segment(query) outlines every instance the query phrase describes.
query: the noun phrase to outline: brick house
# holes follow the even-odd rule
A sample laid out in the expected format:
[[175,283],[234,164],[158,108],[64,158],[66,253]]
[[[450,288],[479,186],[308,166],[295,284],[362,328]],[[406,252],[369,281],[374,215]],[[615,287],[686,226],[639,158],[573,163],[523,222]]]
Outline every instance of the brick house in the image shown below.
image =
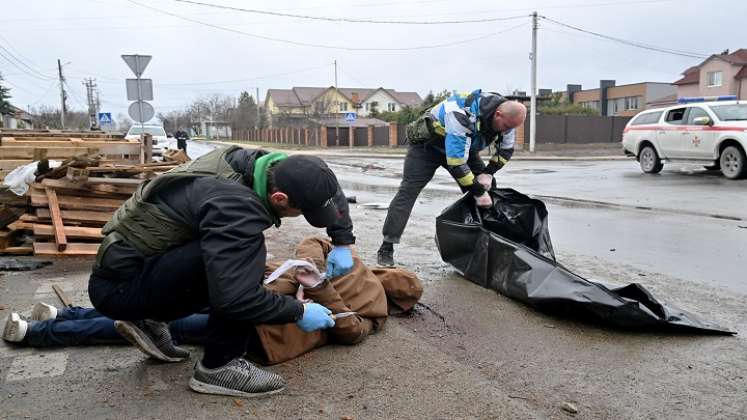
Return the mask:
[[681,78],[673,83],[677,88],[677,97],[686,97],[734,95],[739,99],[747,99],[747,87],[744,82],[747,77],[747,49],[742,48],[729,54],[728,50],[720,54],[712,55],[699,64],[689,68],[684,71]]
[[671,83],[651,82],[645,82],[616,86],[614,80],[600,80],[600,88],[582,90],[580,85],[569,85],[567,93],[572,103],[581,105],[587,108],[594,109],[604,116],[632,116],[643,110],[648,109],[664,101],[669,101],[673,99],[677,89]]

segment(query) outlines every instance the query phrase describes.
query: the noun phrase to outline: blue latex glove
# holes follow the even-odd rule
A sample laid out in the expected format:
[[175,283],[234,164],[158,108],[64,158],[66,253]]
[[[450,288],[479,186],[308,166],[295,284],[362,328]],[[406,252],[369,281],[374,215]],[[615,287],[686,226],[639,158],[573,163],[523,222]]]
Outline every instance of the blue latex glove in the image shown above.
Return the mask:
[[327,257],[327,267],[326,272],[327,278],[332,278],[344,275],[351,271],[354,266],[351,247],[347,246],[334,246]]
[[296,322],[300,329],[307,333],[321,329],[334,327],[335,321],[330,317],[331,311],[325,307],[316,303],[308,303],[304,305],[304,309],[303,318]]

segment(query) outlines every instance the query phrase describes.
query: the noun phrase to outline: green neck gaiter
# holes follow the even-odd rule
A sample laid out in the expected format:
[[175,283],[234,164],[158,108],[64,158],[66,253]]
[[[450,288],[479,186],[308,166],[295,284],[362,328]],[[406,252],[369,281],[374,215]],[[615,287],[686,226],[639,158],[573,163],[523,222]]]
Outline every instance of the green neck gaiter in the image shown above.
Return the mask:
[[268,169],[275,163],[287,158],[286,154],[279,152],[271,152],[255,160],[253,172],[253,189],[260,198],[273,219],[273,223],[276,227],[280,227],[280,219],[275,213],[269,203],[268,196]]

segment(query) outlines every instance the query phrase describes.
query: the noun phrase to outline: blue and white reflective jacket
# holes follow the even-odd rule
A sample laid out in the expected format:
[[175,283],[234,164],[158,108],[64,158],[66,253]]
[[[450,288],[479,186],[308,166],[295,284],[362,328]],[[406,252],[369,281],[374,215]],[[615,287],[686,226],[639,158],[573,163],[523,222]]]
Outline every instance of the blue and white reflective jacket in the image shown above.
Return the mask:
[[443,151],[446,155],[446,159],[449,170],[462,187],[469,188],[474,182],[475,176],[467,164],[470,154],[474,154],[486,148],[491,144],[496,144],[496,151],[487,168],[483,167],[482,173],[488,172],[492,174],[506,164],[512,155],[515,141],[515,130],[511,129],[504,132],[495,132],[492,128],[492,119],[496,108],[507,99],[496,93],[483,92],[479,89],[469,93],[459,93],[455,92],[448,98],[426,111],[430,117],[434,133],[439,137],[444,137]]

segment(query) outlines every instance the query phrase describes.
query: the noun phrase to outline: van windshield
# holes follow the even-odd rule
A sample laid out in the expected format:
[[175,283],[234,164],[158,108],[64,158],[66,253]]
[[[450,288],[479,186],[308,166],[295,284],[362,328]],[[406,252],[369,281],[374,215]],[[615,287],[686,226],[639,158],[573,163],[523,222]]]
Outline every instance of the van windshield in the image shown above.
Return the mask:
[[715,105],[710,106],[710,107],[721,121],[743,121],[747,120],[747,103],[743,104]]

